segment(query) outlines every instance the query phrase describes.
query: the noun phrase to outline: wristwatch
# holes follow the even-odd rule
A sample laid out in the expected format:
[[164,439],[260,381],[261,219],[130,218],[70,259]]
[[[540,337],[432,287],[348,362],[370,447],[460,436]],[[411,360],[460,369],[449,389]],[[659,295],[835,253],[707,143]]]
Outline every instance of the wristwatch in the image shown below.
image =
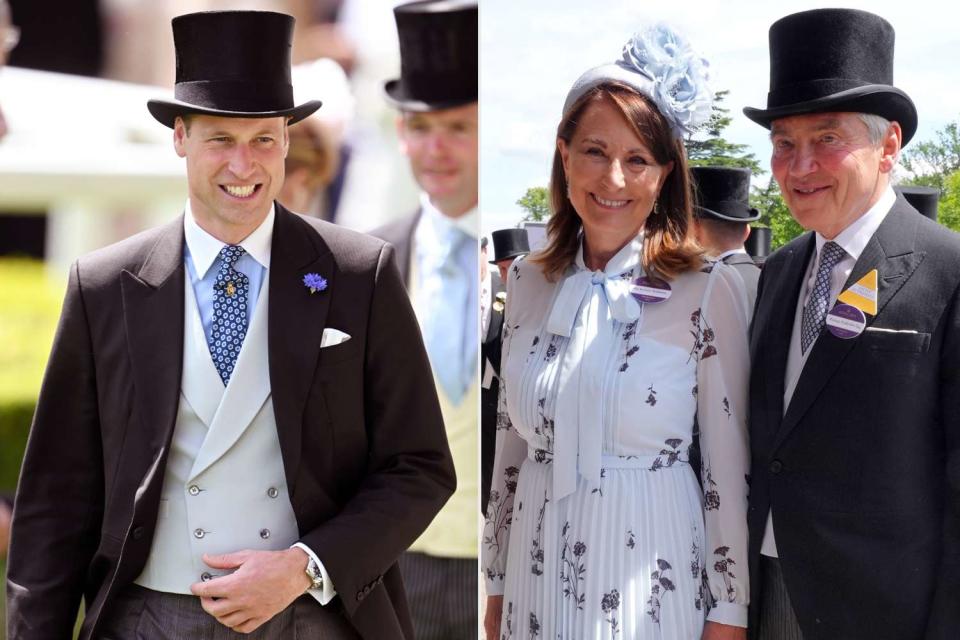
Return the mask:
[[324,586],[324,581],[323,576],[317,563],[312,557],[308,557],[308,561],[305,572],[309,579],[310,577],[311,583],[307,590],[316,589],[323,590]]

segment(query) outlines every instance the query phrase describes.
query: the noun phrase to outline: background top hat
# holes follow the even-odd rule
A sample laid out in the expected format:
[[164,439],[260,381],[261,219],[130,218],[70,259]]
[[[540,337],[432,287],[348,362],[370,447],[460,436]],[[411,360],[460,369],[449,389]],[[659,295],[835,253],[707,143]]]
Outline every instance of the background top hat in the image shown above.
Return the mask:
[[773,120],[793,115],[842,111],[876,114],[901,125],[903,147],[913,136],[917,127],[917,111],[907,93],[893,86],[894,29],[885,19],[872,13],[850,9],[816,9],[786,16],[773,24],[769,31],[770,63],[770,85],[766,109],[746,107],[742,110],[748,118],[769,129]]
[[294,107],[290,67],[294,18],[285,14],[260,11],[218,11],[186,14],[173,18],[172,23],[176,56],[176,76],[173,101],[152,99],[147,104],[150,113],[161,123],[172,128],[176,117],[188,114],[257,118],[288,116],[292,124],[311,114],[321,106],[321,101],[310,101]]
[[724,221],[746,223],[760,219],[760,213],[749,205],[749,195],[751,172],[746,168],[722,167],[691,167],[691,175],[696,191],[696,204],[694,212],[697,217],[706,217]]
[[893,189],[905,198],[909,204],[915,208],[918,212],[934,221],[937,221],[938,215],[938,205],[940,194],[938,188],[919,186],[898,186]]
[[474,0],[427,0],[397,6],[394,10],[398,31],[401,57],[401,77],[386,82],[384,88],[388,101],[402,109],[412,111],[427,111],[445,109],[476,102],[478,98],[478,7]]
[[511,228],[493,231],[491,235],[494,248],[494,258],[489,261],[490,264],[528,254],[530,250],[528,236],[526,230],[521,228]]

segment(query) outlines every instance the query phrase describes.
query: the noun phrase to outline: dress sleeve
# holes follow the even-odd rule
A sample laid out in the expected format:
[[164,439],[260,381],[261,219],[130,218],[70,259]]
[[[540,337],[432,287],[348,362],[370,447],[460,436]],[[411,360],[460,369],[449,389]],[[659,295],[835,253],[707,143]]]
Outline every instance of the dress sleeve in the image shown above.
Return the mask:
[[496,448],[491,485],[482,540],[481,561],[486,578],[486,595],[503,595],[505,574],[514,500],[520,467],[526,455],[527,445],[514,428],[510,419],[506,399],[506,387],[509,382],[505,374],[510,356],[511,339],[515,326],[516,313],[511,313],[511,304],[522,304],[522,299],[516,297],[517,281],[519,275],[518,266],[516,262],[511,268],[507,283],[507,296],[502,333],[502,345],[496,431]]
[[747,420],[747,387],[749,378],[748,323],[740,302],[738,284],[728,265],[716,264],[712,270],[700,310],[698,332],[697,413],[700,431],[706,548],[704,554],[707,581],[713,605],[707,617],[709,621],[743,627],[747,627],[747,608],[749,601],[747,546],[747,506],[749,459]]

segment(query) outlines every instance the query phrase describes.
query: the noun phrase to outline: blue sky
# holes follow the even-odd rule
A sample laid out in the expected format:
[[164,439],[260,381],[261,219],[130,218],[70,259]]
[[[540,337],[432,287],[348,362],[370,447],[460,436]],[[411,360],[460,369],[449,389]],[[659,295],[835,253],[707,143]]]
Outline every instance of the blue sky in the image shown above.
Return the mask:
[[[743,106],[765,107],[769,78],[767,37],[771,22],[796,11],[839,4],[777,0],[679,1],[606,0],[592,4],[577,0],[481,0],[481,30],[481,201],[484,233],[517,224],[523,213],[514,203],[529,186],[546,185],[560,108],[569,86],[586,68],[618,58],[623,44],[638,27],[649,22],[666,21],[684,32],[697,50],[711,62],[711,88],[731,90],[725,102],[735,120],[724,134],[731,141],[747,144],[765,167],[769,156],[768,132],[741,115]],[[883,16],[896,28],[894,83],[911,96],[918,108],[920,125],[914,141],[929,140],[950,121],[960,120],[960,11],[935,0],[894,1],[876,0],[869,2],[844,2],[844,6],[868,10]]]

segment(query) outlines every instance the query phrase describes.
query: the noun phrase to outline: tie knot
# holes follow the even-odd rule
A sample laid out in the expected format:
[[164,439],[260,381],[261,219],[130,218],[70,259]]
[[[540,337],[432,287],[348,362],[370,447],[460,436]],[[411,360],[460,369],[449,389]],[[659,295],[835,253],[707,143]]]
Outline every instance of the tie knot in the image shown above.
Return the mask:
[[820,269],[831,269],[843,258],[846,253],[844,249],[837,243],[830,241],[823,244],[821,255],[821,264]]
[[223,263],[225,268],[232,268],[239,259],[246,253],[242,246],[238,245],[225,245],[220,251],[219,256]]

